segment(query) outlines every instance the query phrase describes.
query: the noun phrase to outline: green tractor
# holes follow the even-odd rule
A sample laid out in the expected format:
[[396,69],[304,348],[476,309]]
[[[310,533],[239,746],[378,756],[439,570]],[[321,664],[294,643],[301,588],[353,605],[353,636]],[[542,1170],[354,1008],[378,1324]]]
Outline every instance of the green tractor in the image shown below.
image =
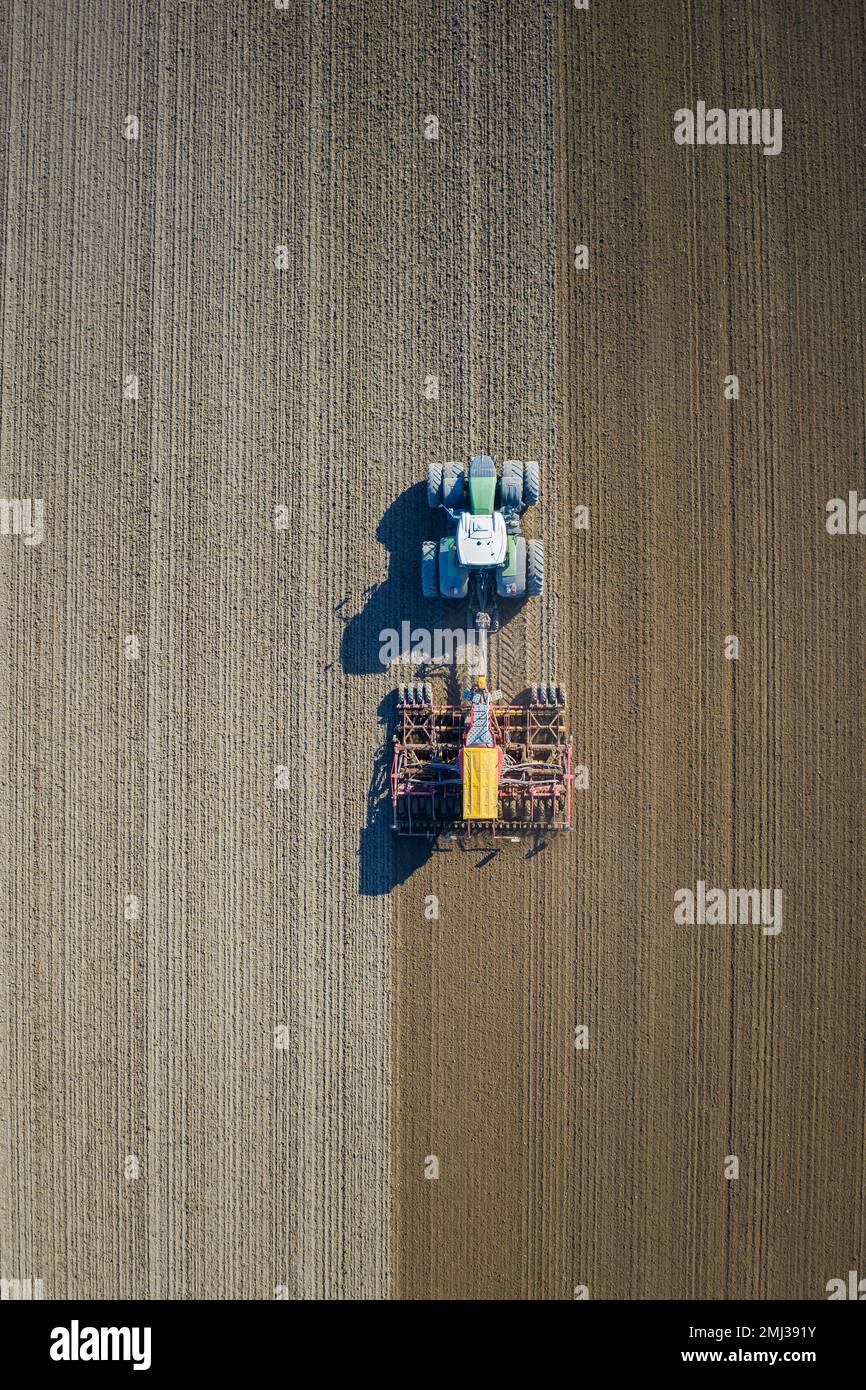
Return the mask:
[[467,477],[462,462],[430,463],[428,475],[428,502],[431,509],[443,509],[449,519],[448,533],[439,540],[424,541],[422,549],[422,589],[426,598],[467,599],[476,628],[494,629],[498,625],[497,600],[543,595],[544,551],[542,540],[527,539],[521,534],[520,519],[525,510],[539,501],[539,464],[505,459],[500,476],[492,456],[472,456]]

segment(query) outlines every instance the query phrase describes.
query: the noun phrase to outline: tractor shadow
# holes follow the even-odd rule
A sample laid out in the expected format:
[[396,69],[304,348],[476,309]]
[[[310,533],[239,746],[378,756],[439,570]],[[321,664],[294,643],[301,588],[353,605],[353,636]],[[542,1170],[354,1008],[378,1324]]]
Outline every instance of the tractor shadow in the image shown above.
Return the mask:
[[[416,483],[397,496],[387,509],[377,527],[376,538],[388,553],[387,577],[365,592],[363,607],[345,620],[340,645],[340,660],[344,673],[358,676],[380,674],[389,667],[382,650],[390,632],[400,635],[420,629],[430,632],[463,629],[468,621],[467,604],[424,599],[421,589],[420,560],[422,541],[444,534],[444,518],[430,511],[426,499],[426,483]],[[378,720],[381,733],[368,789],[366,822],[361,832],[359,851],[359,890],[362,896],[377,896],[389,893],[429,860],[436,847],[425,838],[398,837],[391,830],[390,778],[397,684],[428,679],[445,683],[448,701],[459,702],[464,683],[454,662],[412,664],[408,660],[391,666],[394,687],[378,706]],[[500,606],[500,628],[515,618],[523,603]],[[335,607],[339,617],[352,600],[347,597]]]
[[[382,659],[383,633],[393,630],[400,634],[402,623],[408,622],[411,629],[420,627],[429,628],[440,622],[442,605],[424,599],[420,588],[420,553],[423,540],[433,533],[431,515],[426,503],[426,485],[415,484],[397,496],[380,519],[375,538],[387,551],[388,569],[386,578],[366,591],[363,608],[346,622],[340,644],[340,658],[344,672],[353,676],[380,673],[388,666]],[[405,679],[411,678],[407,666]]]
[[[428,631],[465,629],[469,619],[467,603],[424,598],[421,588],[421,548],[424,540],[440,537],[446,531],[443,514],[431,512],[426,502],[426,483],[413,485],[397,496],[384,513],[377,528],[376,539],[388,554],[388,571],[385,578],[365,591],[363,608],[346,620],[340,643],[340,660],[343,671],[351,676],[381,673],[388,666],[387,655],[383,661],[383,645],[389,632],[401,634],[406,623],[410,634],[417,629]],[[499,607],[499,629],[504,628],[518,616],[527,600],[502,602]],[[393,667],[395,683],[422,678],[425,672],[408,662]],[[339,617],[350,602],[348,596],[335,607]]]

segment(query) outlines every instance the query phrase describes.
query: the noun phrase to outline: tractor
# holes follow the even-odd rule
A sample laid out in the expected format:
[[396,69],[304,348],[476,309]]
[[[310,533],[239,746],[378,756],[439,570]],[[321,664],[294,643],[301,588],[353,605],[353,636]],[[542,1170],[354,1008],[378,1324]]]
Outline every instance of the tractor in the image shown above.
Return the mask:
[[542,540],[525,538],[521,532],[521,515],[539,500],[539,462],[504,460],[500,477],[493,457],[481,455],[471,457],[467,476],[462,462],[433,463],[429,464],[427,496],[430,509],[444,511],[449,521],[448,533],[440,539],[422,543],[422,589],[426,598],[467,599],[475,628],[493,630],[498,626],[497,599],[520,599],[542,595],[544,582],[544,549]]

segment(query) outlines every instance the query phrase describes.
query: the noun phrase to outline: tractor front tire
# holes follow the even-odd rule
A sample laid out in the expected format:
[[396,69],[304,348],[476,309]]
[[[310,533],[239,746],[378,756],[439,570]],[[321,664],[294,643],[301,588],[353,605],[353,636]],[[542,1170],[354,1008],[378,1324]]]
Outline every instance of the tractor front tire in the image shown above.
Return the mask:
[[438,551],[438,546],[435,540],[423,542],[422,549],[422,590],[425,598],[435,598],[439,596]]
[[442,478],[443,470],[441,462],[431,462],[428,466],[427,500],[430,508],[435,510],[442,504]]
[[500,507],[502,511],[511,511],[519,513],[523,509],[524,491],[524,466],[521,461],[511,460],[504,460],[500,488]]
[[527,595],[532,596],[542,596],[544,587],[544,543],[540,540],[528,540],[527,545]]
[[535,506],[539,504],[540,488],[540,473],[538,461],[526,461],[523,466],[523,502],[525,507]]
[[449,462],[444,465],[442,489],[442,502],[445,507],[461,511],[465,505],[466,482],[464,469],[462,463]]

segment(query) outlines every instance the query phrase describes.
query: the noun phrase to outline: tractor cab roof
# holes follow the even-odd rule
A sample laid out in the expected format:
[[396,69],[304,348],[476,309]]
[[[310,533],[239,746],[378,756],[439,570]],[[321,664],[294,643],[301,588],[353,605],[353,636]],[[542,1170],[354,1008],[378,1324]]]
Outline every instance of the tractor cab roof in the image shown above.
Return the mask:
[[459,564],[473,568],[502,566],[505,562],[507,553],[507,533],[504,519],[501,513],[477,515],[465,512],[460,515],[457,532],[457,552]]

